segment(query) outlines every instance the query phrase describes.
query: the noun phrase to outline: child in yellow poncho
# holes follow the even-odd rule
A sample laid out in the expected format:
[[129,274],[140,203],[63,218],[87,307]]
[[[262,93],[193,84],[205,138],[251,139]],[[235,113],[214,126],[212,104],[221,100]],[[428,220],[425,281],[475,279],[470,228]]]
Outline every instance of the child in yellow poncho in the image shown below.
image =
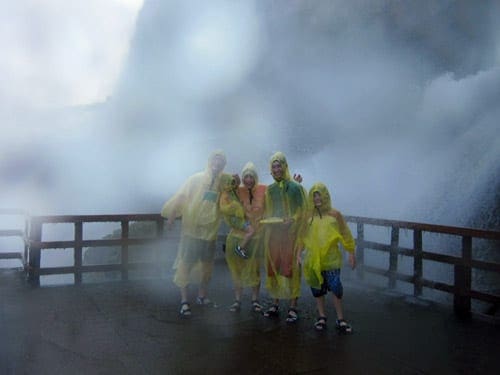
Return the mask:
[[332,291],[333,303],[337,314],[336,327],[343,332],[351,332],[353,328],[344,320],[342,306],[343,288],[340,278],[340,272],[342,264],[342,255],[339,244],[349,253],[349,260],[351,267],[355,268],[355,243],[350,230],[341,213],[332,207],[330,195],[326,186],[321,183],[315,183],[308,193],[308,199],[310,210],[304,238],[305,255],[303,262],[303,272],[307,283],[311,288],[312,294],[316,299],[319,316],[314,326],[318,330],[326,330],[325,296],[328,291]]

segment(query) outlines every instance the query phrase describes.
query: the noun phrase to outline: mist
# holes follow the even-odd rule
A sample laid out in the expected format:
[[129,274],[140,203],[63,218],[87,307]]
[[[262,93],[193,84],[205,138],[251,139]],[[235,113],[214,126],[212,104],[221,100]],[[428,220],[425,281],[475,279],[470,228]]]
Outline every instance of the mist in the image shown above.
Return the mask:
[[[76,98],[83,81],[64,80],[50,104],[2,90],[2,136],[0,156],[1,207],[20,207],[36,214],[74,214],[159,212],[164,201],[193,173],[205,168],[208,153],[215,148],[223,148],[228,156],[227,171],[237,173],[249,159],[258,167],[262,184],[272,182],[267,159],[278,149],[287,155],[291,171],[303,174],[306,189],[319,180],[329,185],[334,205],[345,214],[455,225],[473,226],[499,230],[500,182],[500,29],[498,22],[500,7],[497,1],[430,1],[406,2],[383,0],[367,1],[161,1],[146,0],[127,15],[128,33],[107,43],[121,42],[122,58],[109,70],[103,69],[84,82],[108,82],[105,89],[94,83],[84,91],[97,93]],[[105,58],[105,48],[87,41],[86,48],[101,52],[85,63],[91,65]],[[50,33],[51,44],[70,49],[73,39]],[[18,81],[27,94],[35,83],[39,93],[44,85],[27,79]],[[48,79],[46,85],[58,83]]]

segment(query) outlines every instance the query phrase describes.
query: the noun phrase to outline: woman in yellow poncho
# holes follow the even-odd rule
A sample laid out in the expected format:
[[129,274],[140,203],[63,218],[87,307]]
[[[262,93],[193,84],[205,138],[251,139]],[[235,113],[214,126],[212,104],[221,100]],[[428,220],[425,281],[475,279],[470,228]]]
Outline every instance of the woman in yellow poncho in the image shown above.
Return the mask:
[[310,207],[304,240],[305,254],[303,262],[303,272],[307,283],[311,288],[312,293],[316,300],[319,317],[315,323],[316,330],[325,330],[327,318],[325,311],[325,296],[328,291],[332,292],[333,302],[337,316],[336,327],[343,332],[351,332],[352,328],[344,319],[342,305],[343,288],[340,278],[340,271],[342,264],[342,255],[339,244],[349,253],[349,260],[351,267],[355,268],[355,243],[350,230],[341,213],[332,207],[330,195],[326,186],[321,183],[315,183],[309,191],[308,199]]
[[287,161],[285,155],[281,152],[277,152],[270,159],[270,170],[275,182],[267,187],[265,198],[265,216],[270,224],[266,224],[265,245],[265,262],[267,274],[266,287],[274,302],[263,315],[267,317],[274,317],[279,315],[279,299],[290,299],[290,304],[286,319],[287,323],[294,323],[298,320],[297,301],[300,294],[300,269],[296,261],[297,252],[302,248],[302,237],[307,209],[306,193],[300,184],[291,180]]
[[[258,175],[254,164],[250,162],[244,166],[241,175],[243,184],[236,188],[234,179],[226,180],[224,191],[221,196],[220,205],[221,212],[230,229],[226,242],[226,261],[230,270],[234,287],[235,301],[230,307],[230,311],[237,312],[241,310],[241,300],[243,287],[248,287],[252,288],[252,311],[259,312],[263,309],[259,302],[260,281],[260,270],[262,258],[262,244],[261,227],[258,221],[263,217],[264,203],[264,197],[266,186],[258,183]],[[242,258],[242,254],[238,250],[239,246],[244,247],[246,257]]]
[[205,305],[211,302],[206,297],[208,284],[211,278],[215,252],[215,245],[221,219],[219,210],[220,182],[223,170],[226,164],[226,158],[223,151],[217,150],[210,155],[206,169],[191,176],[176,194],[165,203],[161,212],[162,216],[168,218],[168,225],[171,227],[176,217],[182,216],[181,237],[177,256],[174,266],[176,270],[173,282],[180,288],[181,300],[180,315],[185,316],[192,315],[188,299],[188,284],[199,281],[197,304]]

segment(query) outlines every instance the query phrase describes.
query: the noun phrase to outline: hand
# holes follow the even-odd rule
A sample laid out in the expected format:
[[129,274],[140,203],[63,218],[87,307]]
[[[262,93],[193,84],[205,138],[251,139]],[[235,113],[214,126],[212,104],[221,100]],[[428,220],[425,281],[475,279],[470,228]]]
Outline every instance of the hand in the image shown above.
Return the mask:
[[352,269],[355,269],[356,265],[356,258],[354,253],[349,253],[349,263]]
[[169,217],[167,221],[167,228],[168,230],[172,230],[174,225],[175,219],[175,215],[174,217],[173,215]]
[[294,180],[299,183],[302,183],[303,178],[302,177],[300,174],[294,174],[293,177]]
[[302,255],[304,250],[301,250],[297,252],[297,260],[296,258],[297,264],[298,266],[302,265]]

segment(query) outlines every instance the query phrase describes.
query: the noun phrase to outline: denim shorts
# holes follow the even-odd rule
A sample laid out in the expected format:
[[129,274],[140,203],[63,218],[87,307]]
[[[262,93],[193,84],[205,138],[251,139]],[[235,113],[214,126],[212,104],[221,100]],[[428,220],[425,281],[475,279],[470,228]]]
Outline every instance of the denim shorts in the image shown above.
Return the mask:
[[311,288],[312,293],[314,297],[320,297],[326,295],[328,291],[331,291],[337,298],[341,299],[343,295],[343,287],[340,278],[340,269],[336,269],[334,270],[330,270],[322,271],[321,273],[324,279],[322,286],[321,284],[321,289]]

